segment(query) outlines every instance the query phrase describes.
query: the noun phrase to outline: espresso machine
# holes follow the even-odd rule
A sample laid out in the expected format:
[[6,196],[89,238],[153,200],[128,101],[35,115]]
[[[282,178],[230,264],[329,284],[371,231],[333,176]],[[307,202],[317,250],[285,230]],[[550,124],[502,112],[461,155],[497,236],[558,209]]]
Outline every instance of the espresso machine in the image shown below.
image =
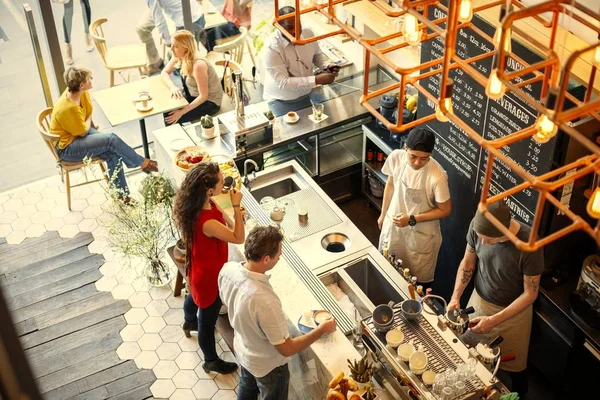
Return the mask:
[[584,261],[579,281],[576,290],[569,297],[572,310],[576,314],[591,327],[596,329],[600,329],[600,256],[595,254],[587,257]]

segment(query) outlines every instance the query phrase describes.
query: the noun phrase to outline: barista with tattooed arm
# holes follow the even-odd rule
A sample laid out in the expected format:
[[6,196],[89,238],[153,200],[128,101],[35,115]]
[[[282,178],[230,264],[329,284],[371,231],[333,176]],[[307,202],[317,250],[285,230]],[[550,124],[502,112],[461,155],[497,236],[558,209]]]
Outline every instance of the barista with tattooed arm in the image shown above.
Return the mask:
[[[458,269],[454,290],[448,308],[460,308],[460,298],[465,288],[474,275],[475,288],[467,305],[475,307],[475,316],[469,323],[470,329],[466,334],[484,334],[489,337],[501,336],[505,339],[500,345],[502,355],[514,354],[516,359],[501,363],[501,369],[508,371],[511,376],[513,392],[518,392],[522,397],[527,391],[526,367],[532,320],[532,305],[538,294],[541,274],[544,268],[543,254],[541,250],[534,252],[522,252],[500,231],[478,211],[468,227],[466,251]],[[511,218],[508,206],[503,201],[488,205],[488,211],[522,241],[527,242],[530,234],[530,227]]]

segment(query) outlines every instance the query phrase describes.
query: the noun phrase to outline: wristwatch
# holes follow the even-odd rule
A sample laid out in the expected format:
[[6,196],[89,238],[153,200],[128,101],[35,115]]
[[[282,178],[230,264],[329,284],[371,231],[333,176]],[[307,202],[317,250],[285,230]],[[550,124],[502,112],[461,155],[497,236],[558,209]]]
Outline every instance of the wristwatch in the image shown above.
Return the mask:
[[409,217],[409,221],[408,223],[410,226],[414,226],[418,223],[417,222],[414,215],[410,215]]

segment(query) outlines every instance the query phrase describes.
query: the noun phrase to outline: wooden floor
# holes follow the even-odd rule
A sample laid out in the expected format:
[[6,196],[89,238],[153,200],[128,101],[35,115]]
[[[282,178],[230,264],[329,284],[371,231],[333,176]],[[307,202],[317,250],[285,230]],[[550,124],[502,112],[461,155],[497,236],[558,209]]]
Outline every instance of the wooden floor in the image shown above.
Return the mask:
[[152,397],[149,388],[156,379],[152,370],[139,370],[133,361],[120,360],[115,350],[123,342],[119,332],[127,325],[123,316],[131,307],[128,300],[115,300],[109,292],[99,292],[93,283],[103,276],[98,269],[104,262],[103,255],[89,253],[87,246],[94,240],[90,233],[81,233],[71,239],[60,238],[56,232],[46,232],[41,238],[27,238],[21,245],[9,245],[0,237],[0,287],[11,311],[16,329],[40,390],[46,399],[144,399]]

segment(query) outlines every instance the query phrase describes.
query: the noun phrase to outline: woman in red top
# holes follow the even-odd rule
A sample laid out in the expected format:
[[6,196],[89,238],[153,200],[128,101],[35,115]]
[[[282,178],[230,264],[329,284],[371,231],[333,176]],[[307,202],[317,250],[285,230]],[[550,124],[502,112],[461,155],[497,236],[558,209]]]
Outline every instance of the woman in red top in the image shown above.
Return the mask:
[[[178,191],[174,206],[174,218],[187,248],[188,283],[191,293],[184,301],[184,330],[188,331],[197,325],[199,345],[204,355],[203,369],[207,372],[212,371],[225,374],[234,372],[237,368],[237,364],[224,361],[217,356],[215,338],[216,323],[222,303],[218,294],[218,275],[224,263],[228,261],[228,243],[240,244],[244,242],[245,234],[240,207],[242,196],[240,191],[230,190],[235,222],[230,219],[211,198],[221,193],[224,185],[223,175],[216,163],[202,163],[189,172]],[[199,317],[196,316],[199,308]]]

